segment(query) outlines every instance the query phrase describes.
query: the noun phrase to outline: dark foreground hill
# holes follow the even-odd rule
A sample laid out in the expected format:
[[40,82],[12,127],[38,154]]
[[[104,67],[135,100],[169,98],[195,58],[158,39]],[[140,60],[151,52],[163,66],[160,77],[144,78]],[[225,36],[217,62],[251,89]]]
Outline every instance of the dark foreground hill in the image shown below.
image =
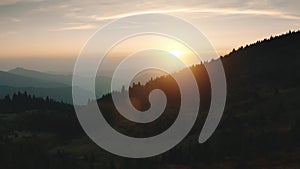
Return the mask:
[[[197,80],[201,95],[201,105],[198,118],[194,128],[180,144],[171,150],[161,155],[146,159],[130,159],[114,156],[99,148],[86,137],[80,128],[73,109],[69,105],[52,101],[48,99],[42,99],[37,103],[45,106],[24,106],[24,101],[28,103],[36,103],[32,97],[24,94],[19,94],[0,100],[1,111],[0,124],[0,167],[13,169],[18,168],[79,168],[88,169],[95,168],[118,169],[166,169],[170,168],[187,169],[209,168],[240,169],[277,169],[282,168],[291,169],[300,167],[300,108],[299,104],[300,96],[299,75],[300,60],[300,32],[291,32],[278,37],[273,37],[233,51],[229,54],[221,58],[224,65],[228,87],[228,95],[224,115],[218,128],[211,138],[203,144],[198,144],[197,140],[210,103],[210,85],[204,65],[196,65],[191,68]],[[145,125],[130,122],[119,115],[111,101],[111,95],[106,95],[97,101],[108,122],[117,130],[126,134],[139,137],[151,136],[162,132],[171,125],[175,119],[180,99],[178,87],[170,76],[165,76],[150,81],[145,85],[135,84],[129,91],[134,105],[137,109],[144,110],[149,108],[148,95],[152,89],[159,88],[165,91],[168,101],[166,110],[159,119],[149,124]],[[51,105],[60,105],[54,110]],[[186,70],[177,73],[184,75]],[[18,110],[14,107],[23,107]]]

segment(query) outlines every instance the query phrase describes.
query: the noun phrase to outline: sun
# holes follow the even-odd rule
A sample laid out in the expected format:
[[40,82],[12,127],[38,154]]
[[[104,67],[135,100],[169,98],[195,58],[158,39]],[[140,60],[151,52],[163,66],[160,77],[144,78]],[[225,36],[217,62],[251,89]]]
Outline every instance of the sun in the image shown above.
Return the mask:
[[177,57],[180,57],[184,52],[180,50],[169,50],[168,52]]

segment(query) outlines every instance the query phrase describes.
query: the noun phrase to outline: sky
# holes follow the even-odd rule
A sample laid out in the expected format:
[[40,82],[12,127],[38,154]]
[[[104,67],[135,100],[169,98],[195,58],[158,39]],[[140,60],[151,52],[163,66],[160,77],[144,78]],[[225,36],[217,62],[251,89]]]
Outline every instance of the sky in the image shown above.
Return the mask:
[[[219,55],[224,55],[233,49],[274,35],[278,35],[286,32],[290,30],[300,30],[300,0],[253,0],[249,1],[239,0],[186,0],[182,1],[178,0],[112,0],[108,1],[100,0],[68,0],[64,1],[60,0],[0,0],[0,70],[7,70],[16,67],[22,67],[44,71],[59,72],[71,72],[77,56],[86,42],[93,34],[93,33],[104,25],[116,19],[135,14],[141,14],[150,12],[163,13],[180,17],[195,25],[209,40],[215,48]],[[181,52],[172,50],[175,55]]]

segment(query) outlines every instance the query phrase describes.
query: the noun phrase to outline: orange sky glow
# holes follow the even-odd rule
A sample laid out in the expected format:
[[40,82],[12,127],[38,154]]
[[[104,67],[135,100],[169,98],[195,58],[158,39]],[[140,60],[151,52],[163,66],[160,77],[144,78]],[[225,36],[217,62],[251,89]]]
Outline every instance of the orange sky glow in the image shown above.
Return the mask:
[[[209,40],[215,48],[219,55],[225,55],[233,49],[274,35],[278,35],[286,32],[290,30],[296,30],[300,29],[300,1],[276,1],[268,0],[262,1],[256,0],[249,2],[240,0],[218,1],[199,0],[175,1],[170,2],[166,1],[124,1],[118,0],[109,2],[105,1],[94,1],[90,0],[84,1],[74,0],[68,1],[57,0],[53,1],[47,0],[6,0],[0,2],[0,61],[0,70],[12,68],[17,65],[13,60],[18,58],[23,59],[43,58],[46,59],[68,58],[72,60],[71,65],[80,52],[86,42],[93,34],[96,31],[106,24],[116,19],[135,14],[140,14],[149,12],[164,13],[180,17],[195,25]],[[125,55],[131,47],[120,47],[114,56],[119,55]],[[141,43],[137,41],[129,44],[129,46],[137,46]],[[64,67],[53,67],[52,70],[64,70]],[[147,42],[157,44],[155,39]],[[167,50],[177,50],[175,44],[174,49]],[[161,45],[162,49],[166,46]],[[35,68],[32,65],[28,67]]]

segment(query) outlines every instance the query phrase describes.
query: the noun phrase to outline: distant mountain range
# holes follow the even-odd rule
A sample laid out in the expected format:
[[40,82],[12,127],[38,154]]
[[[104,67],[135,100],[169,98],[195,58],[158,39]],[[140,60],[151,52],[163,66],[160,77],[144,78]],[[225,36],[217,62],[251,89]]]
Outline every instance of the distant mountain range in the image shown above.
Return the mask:
[[[72,75],[63,75],[46,73],[33,70],[30,70],[18,67],[18,68],[13,69],[6,72],[0,70],[0,98],[2,98],[7,94],[11,95],[14,93],[27,91],[27,92],[36,96],[43,97],[49,96],[49,97],[59,101],[63,101],[68,103],[72,103]],[[95,79],[97,84],[101,84],[96,89],[96,93],[98,97],[109,92],[109,88],[108,87],[110,83],[111,78],[103,76],[99,76]],[[85,77],[81,77],[84,82],[89,78]],[[85,92],[91,92],[84,89],[79,89]]]
[[14,71],[15,69],[13,70],[12,71],[13,73],[10,71],[6,72],[0,72],[1,85],[15,87],[27,87],[46,88],[50,88],[67,87],[67,85],[65,84],[49,80],[43,79],[39,79],[38,77],[34,77],[28,76],[26,74],[27,69],[23,71],[19,74]]
[[72,77],[73,76],[69,75],[51,74],[37,71],[25,69],[20,67],[17,67],[17,68],[10,70],[7,72],[16,75],[24,76],[25,77],[37,79],[45,81],[49,81],[59,83],[66,85],[70,85],[72,82]]

